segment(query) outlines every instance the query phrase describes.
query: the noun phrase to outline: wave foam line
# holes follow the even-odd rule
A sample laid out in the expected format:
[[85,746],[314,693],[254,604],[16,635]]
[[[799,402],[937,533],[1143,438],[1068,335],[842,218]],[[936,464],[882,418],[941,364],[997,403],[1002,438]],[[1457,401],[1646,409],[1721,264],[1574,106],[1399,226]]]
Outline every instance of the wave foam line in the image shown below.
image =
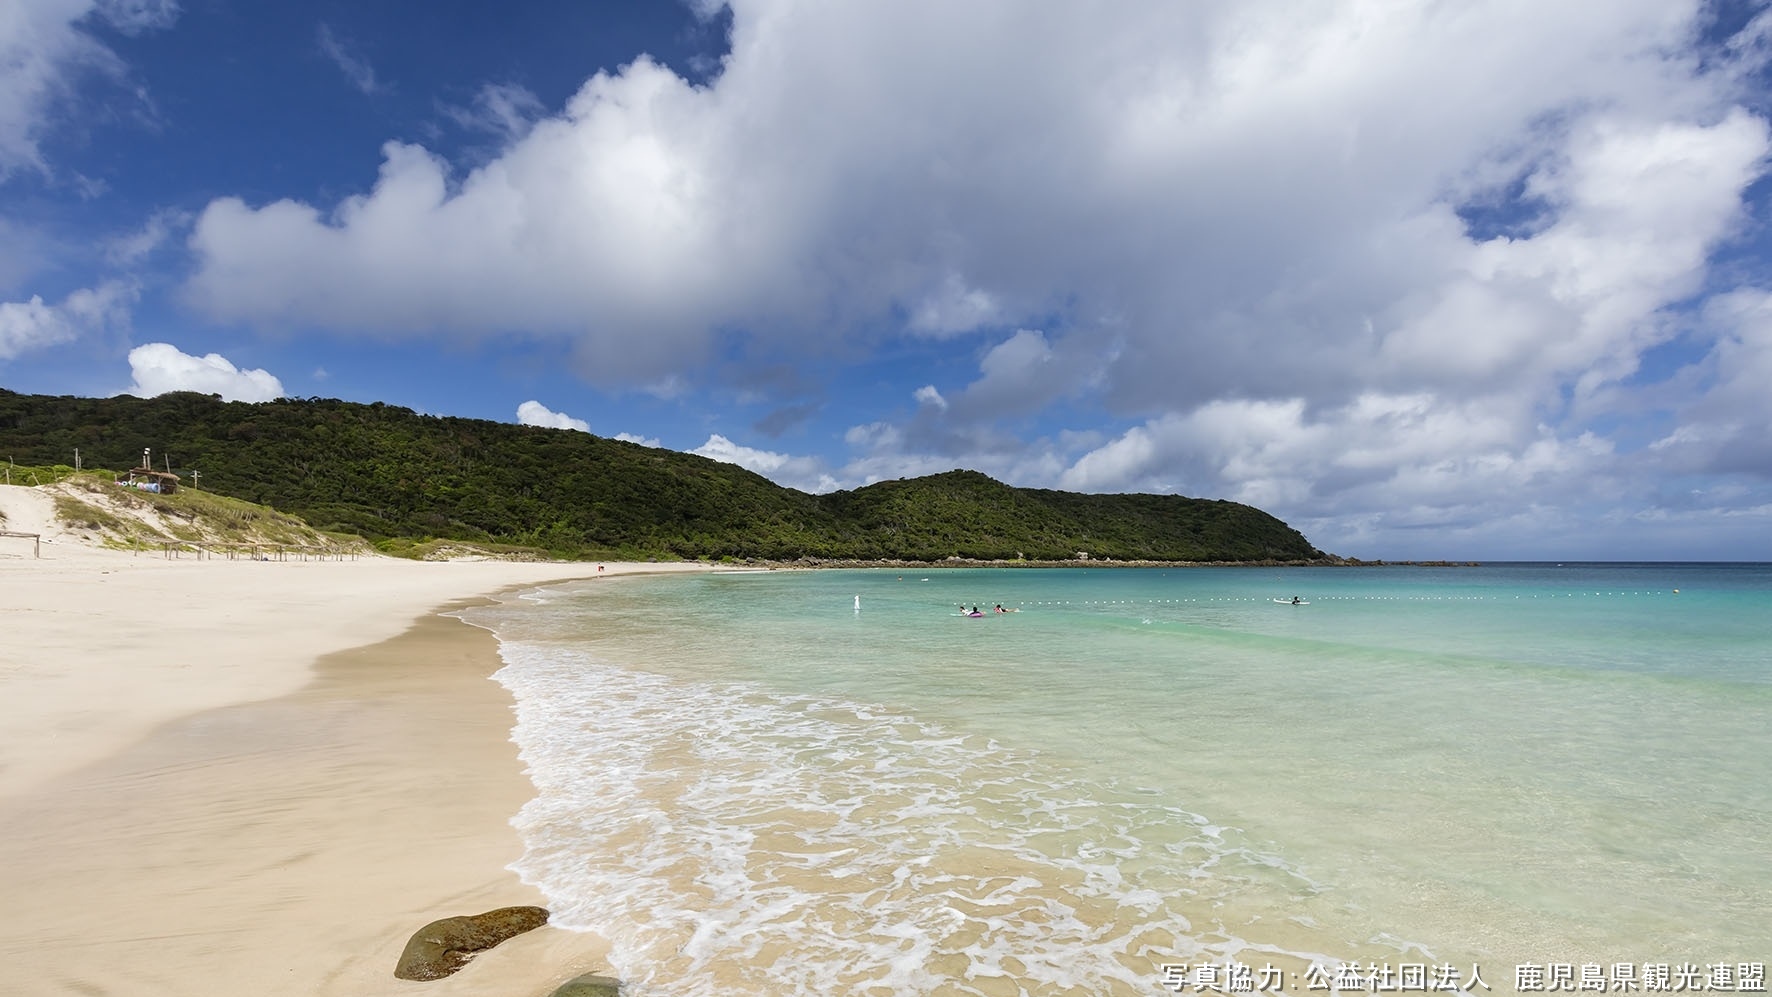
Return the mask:
[[[1227,830],[1185,810],[1043,773],[1038,759],[985,738],[946,731],[865,704],[773,696],[742,685],[699,685],[609,666],[575,651],[505,642],[498,676],[519,702],[515,738],[539,793],[513,820],[528,848],[513,868],[548,895],[556,925],[599,932],[613,943],[614,968],[643,995],[703,994],[714,979],[723,993],[795,994],[1149,994],[1161,962],[1227,959],[1242,951],[1285,952],[1238,937],[1219,922],[1196,925],[1184,910],[1210,912],[1232,892],[1267,878],[1302,896],[1318,888],[1277,859],[1227,840]],[[1291,952],[1300,962],[1336,966],[1340,960],[1313,952]]]

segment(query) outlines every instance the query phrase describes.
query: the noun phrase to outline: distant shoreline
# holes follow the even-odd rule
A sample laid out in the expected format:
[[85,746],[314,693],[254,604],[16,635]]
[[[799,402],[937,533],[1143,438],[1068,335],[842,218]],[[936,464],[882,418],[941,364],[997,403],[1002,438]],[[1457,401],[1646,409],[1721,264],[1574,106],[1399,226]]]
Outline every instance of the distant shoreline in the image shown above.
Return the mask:
[[[1035,560],[989,560],[949,558],[938,561],[883,559],[836,559],[807,557],[788,561],[745,560],[731,562],[732,567],[787,569],[901,568],[929,569],[995,567],[1008,568],[1200,568],[1225,567],[1263,568],[1272,567],[1379,567],[1402,566],[1429,567],[1481,567],[1483,562],[1443,560],[1367,560],[1356,558],[1331,558],[1290,560],[1270,559],[1243,561],[1176,561],[1099,559]],[[720,562],[704,562],[719,567]]]

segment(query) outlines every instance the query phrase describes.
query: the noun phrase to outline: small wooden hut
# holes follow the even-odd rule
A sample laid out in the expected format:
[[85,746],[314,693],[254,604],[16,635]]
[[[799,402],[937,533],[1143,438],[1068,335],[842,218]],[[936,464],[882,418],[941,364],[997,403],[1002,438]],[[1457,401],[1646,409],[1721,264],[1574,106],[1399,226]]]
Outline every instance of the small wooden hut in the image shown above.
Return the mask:
[[181,480],[178,475],[165,471],[161,471],[145,467],[130,470],[116,480],[120,486],[161,494],[170,494],[176,491]]

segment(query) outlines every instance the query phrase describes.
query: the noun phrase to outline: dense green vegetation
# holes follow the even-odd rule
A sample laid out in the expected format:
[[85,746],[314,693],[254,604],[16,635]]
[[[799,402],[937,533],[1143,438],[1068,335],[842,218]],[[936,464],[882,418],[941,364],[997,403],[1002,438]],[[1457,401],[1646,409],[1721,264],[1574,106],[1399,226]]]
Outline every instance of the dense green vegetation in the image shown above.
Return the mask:
[[317,528],[399,545],[438,539],[535,547],[566,557],[680,557],[756,559],[1064,560],[1085,552],[1093,559],[1173,561],[1322,559],[1303,536],[1259,509],[1226,501],[1152,495],[1095,495],[1013,488],[975,472],[956,471],[817,496],[786,489],[735,465],[571,431],[420,414],[401,407],[314,398],[248,404],[188,392],[147,399],[22,395],[0,389],[0,449],[21,464],[67,465],[78,449],[84,467],[122,469],[139,465],[143,449],[200,488],[293,513]]

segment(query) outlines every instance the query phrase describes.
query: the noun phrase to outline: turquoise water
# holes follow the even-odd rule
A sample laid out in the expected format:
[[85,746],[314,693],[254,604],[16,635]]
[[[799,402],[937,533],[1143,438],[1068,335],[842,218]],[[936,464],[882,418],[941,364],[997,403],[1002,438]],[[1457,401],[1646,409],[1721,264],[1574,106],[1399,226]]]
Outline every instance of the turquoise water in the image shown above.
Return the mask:
[[464,615],[500,635],[522,752],[538,795],[515,819],[528,851],[515,868],[547,893],[557,922],[610,937],[617,969],[639,995],[732,994],[1161,994],[1163,964],[1274,966],[1287,993],[1311,990],[1311,965],[1453,966],[1509,993],[1519,964],[1764,963],[1772,941],[1772,565],[1499,565],[1461,568],[960,569],[736,573],[605,580],[539,591]]

